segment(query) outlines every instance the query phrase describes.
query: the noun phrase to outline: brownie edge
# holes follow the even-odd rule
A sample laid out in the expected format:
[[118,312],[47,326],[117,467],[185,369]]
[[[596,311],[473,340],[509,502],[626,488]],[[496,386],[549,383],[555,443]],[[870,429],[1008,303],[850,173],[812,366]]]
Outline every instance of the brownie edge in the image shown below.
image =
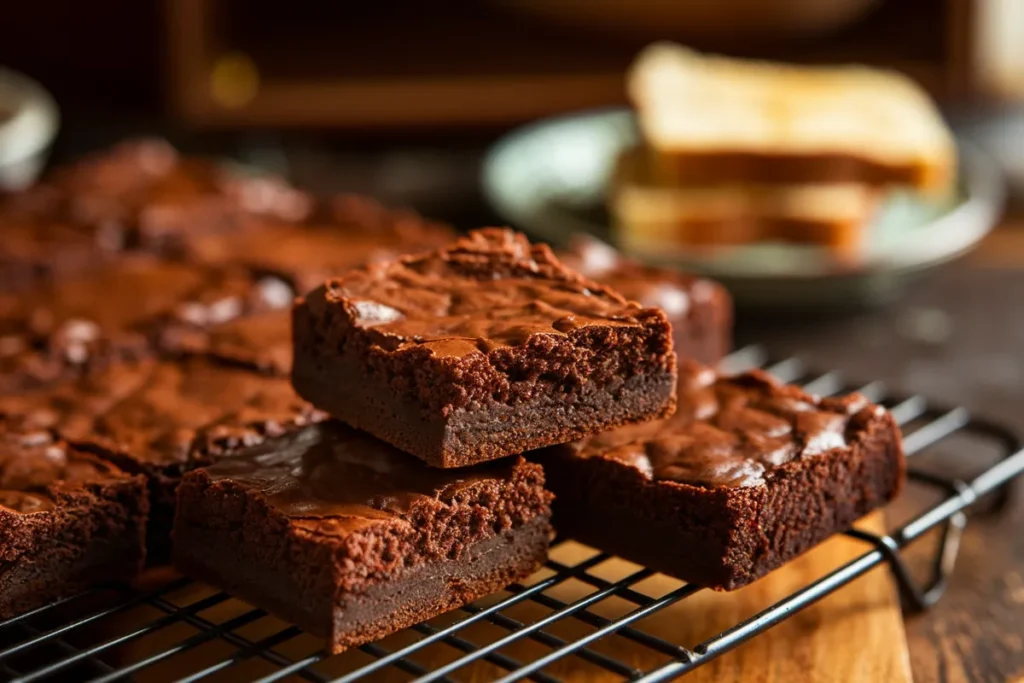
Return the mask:
[[326,639],[333,653],[374,640],[489,594],[534,572],[545,560],[550,537],[550,494],[544,489],[542,468],[517,457],[457,470],[436,470],[368,435],[331,420],[186,475],[179,489],[173,548],[176,565],[189,575],[219,586]]
[[676,364],[670,323],[662,310],[644,307],[566,268],[545,245],[532,245],[522,236],[508,230],[485,228],[444,249],[368,266],[331,281],[298,300],[293,310],[294,358],[292,377],[297,392],[318,408],[440,468],[460,467],[592,435],[608,428],[670,415],[674,409]]
[[898,426],[891,414],[856,394],[837,398],[820,398],[778,383],[763,373],[753,372],[735,377],[717,377],[712,370],[687,363],[681,368],[678,413],[668,420],[615,430],[588,441],[545,449],[530,457],[543,464],[549,488],[556,494],[554,522],[559,533],[689,582],[719,590],[731,590],[747,584],[806,551],[899,494],[905,478],[905,460]]

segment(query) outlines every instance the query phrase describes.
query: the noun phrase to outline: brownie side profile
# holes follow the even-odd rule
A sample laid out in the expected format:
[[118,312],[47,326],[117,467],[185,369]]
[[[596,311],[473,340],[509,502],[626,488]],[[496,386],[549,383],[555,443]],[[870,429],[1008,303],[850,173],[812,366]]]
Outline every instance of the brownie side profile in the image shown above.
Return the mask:
[[691,360],[710,365],[715,364],[731,350],[732,304],[728,291],[717,282],[671,269],[648,266],[625,258],[611,246],[590,236],[578,235],[571,240],[568,250],[560,256],[568,266],[622,294],[626,298],[647,307],[659,308],[665,312],[672,326],[674,346],[678,358]]
[[17,428],[8,419],[0,422],[0,619],[5,619],[77,593],[97,584],[131,580],[139,571],[145,558],[145,531],[148,507],[145,479],[126,474],[108,462],[66,444],[47,431]]
[[905,480],[905,464],[899,428],[889,413],[856,394],[838,398],[818,398],[795,387],[778,385],[770,376],[756,371],[733,377],[717,377],[711,369],[685,362],[680,366],[679,407],[673,418],[611,431],[588,440],[547,449],[534,454],[545,468],[549,488],[556,494],[555,521],[558,532],[678,578],[719,590],[731,590],[747,584],[807,550],[893,498]]
[[336,653],[379,638],[485,596],[531,574],[544,562],[550,538],[550,495],[543,487],[542,468],[517,457],[457,470],[438,470],[338,421],[329,421],[263,444],[206,468],[187,473],[179,489],[173,540],[174,561],[183,572],[221,588],[327,639],[329,651]]
[[622,296],[565,268],[545,245],[532,245],[520,234],[496,228],[476,231],[445,249],[370,265],[328,282],[298,301],[293,310],[294,358],[292,379],[298,393],[326,412],[438,467],[457,467],[577,439],[611,427],[666,416],[674,410],[676,370],[669,323],[663,312],[626,301]]

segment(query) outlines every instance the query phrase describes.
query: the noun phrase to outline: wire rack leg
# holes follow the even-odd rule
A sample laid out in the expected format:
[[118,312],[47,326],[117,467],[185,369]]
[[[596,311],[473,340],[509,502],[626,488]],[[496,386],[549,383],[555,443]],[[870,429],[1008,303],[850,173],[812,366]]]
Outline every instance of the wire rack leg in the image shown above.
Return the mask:
[[895,579],[905,606],[909,611],[920,612],[936,604],[945,591],[950,577],[954,569],[963,532],[967,523],[967,516],[962,512],[957,512],[948,519],[942,529],[938,548],[932,562],[930,577],[924,585],[919,584],[912,576],[901,556],[898,542],[891,535],[879,535],[857,529],[848,530],[847,535],[872,544],[881,551]]

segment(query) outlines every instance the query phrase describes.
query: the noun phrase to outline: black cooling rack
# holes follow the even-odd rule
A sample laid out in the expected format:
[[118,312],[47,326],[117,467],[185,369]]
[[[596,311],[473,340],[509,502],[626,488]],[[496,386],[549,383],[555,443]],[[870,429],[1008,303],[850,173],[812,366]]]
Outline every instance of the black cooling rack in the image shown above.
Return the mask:
[[[936,407],[919,396],[893,396],[878,382],[860,386],[847,384],[837,373],[811,374],[795,358],[769,364],[759,348],[746,348],[727,359],[730,371],[762,366],[786,382],[798,382],[812,392],[827,395],[855,389],[890,408],[904,429],[906,453],[913,456],[910,481],[930,491],[930,499],[907,514],[907,520],[883,536],[855,528],[844,534],[865,546],[863,553],[727,629],[694,643],[670,642],[644,628],[651,618],[705,591],[578,545],[564,562],[566,543],[556,544],[546,567],[529,581],[388,638],[333,658],[321,650],[321,642],[230,595],[184,578],[170,576],[149,590],[96,590],[0,623],[0,678],[22,681],[67,680],[261,680],[355,681],[360,680],[515,680],[556,681],[570,661],[576,670],[618,676],[625,680],[662,681],[675,678],[738,646],[882,564],[888,563],[908,610],[922,610],[938,600],[953,569],[968,510],[979,510],[982,497],[994,508],[1005,502],[1009,482],[1024,471],[1024,446],[1012,431],[973,416],[963,407]],[[925,456],[946,443],[956,452],[957,466],[927,469]],[[926,536],[933,537],[914,557],[912,576],[903,549]],[[633,648],[629,657],[622,654],[623,645]]]

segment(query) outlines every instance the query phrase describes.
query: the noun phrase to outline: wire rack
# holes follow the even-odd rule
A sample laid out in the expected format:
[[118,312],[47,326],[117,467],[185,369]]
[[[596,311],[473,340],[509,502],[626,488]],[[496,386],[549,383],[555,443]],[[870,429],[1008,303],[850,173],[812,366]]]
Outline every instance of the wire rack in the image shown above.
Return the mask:
[[[907,515],[908,520],[883,535],[853,528],[844,534],[864,546],[863,552],[738,623],[695,644],[670,642],[643,627],[652,616],[707,592],[570,542],[557,543],[545,568],[529,581],[388,638],[333,657],[322,650],[322,642],[225,593],[181,577],[151,580],[149,589],[98,589],[0,623],[0,678],[21,681],[68,680],[261,680],[355,681],[360,680],[514,680],[555,681],[569,659],[587,671],[625,680],[662,681],[679,677],[747,641],[884,563],[890,567],[907,609],[922,610],[939,599],[953,569],[968,510],[980,512],[979,498],[997,508],[1005,502],[1010,481],[1024,471],[1024,446],[1012,431],[972,416],[964,407],[935,407],[920,396],[892,396],[880,382],[851,386],[835,372],[810,373],[795,358],[769,363],[760,348],[750,347],[731,355],[725,365],[730,371],[762,366],[783,381],[799,383],[813,393],[828,395],[856,389],[889,408],[903,427],[912,483],[930,491],[929,500]],[[954,444],[959,463],[974,470],[963,476],[948,476],[949,466],[941,474],[922,467],[924,454],[947,442]],[[908,563],[903,548],[927,536],[935,538],[924,547],[923,562]],[[627,643],[634,654],[625,657],[613,641]],[[988,453],[984,463],[970,462],[981,452]],[[715,594],[714,599],[729,600],[729,594]]]

